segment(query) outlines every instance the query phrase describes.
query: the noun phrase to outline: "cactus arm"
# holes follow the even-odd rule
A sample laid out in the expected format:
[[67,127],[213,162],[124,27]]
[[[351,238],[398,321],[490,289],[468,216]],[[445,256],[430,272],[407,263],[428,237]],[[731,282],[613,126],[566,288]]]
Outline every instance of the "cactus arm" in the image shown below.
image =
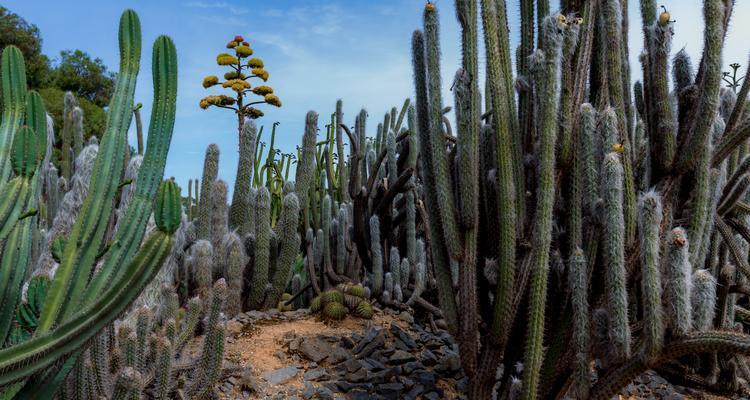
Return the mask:
[[2,120],[0,124],[0,184],[6,183],[12,173],[10,158],[11,147],[15,133],[22,124],[26,93],[26,76],[23,55],[17,47],[11,45],[4,49],[0,61],[0,71],[3,107]]
[[255,231],[256,247],[254,257],[254,266],[252,278],[252,283],[248,300],[248,305],[250,309],[259,309],[264,303],[265,293],[268,280],[270,256],[270,225],[271,199],[270,194],[267,188],[263,186],[258,191],[256,199],[257,203],[255,211],[256,233]]
[[89,304],[101,293],[105,286],[119,279],[125,263],[132,258],[141,242],[153,208],[153,200],[161,181],[171,141],[175,118],[177,86],[177,58],[175,46],[171,39],[161,35],[154,44],[153,58],[154,101],[149,125],[145,155],[139,171],[134,196],[129,205],[113,241],[113,245],[108,250],[104,264],[88,286],[81,300],[84,304]]
[[281,219],[278,225],[281,229],[279,236],[279,240],[281,244],[281,250],[276,262],[275,272],[271,279],[272,287],[266,298],[265,303],[265,308],[272,308],[276,306],[280,300],[293,271],[294,262],[300,247],[300,239],[297,230],[299,219],[299,203],[297,197],[294,193],[290,193],[285,196],[283,208],[281,214]]
[[120,171],[124,161],[125,138],[132,115],[132,107],[140,55],[140,23],[134,11],[128,10],[122,16],[120,27],[120,39],[121,63],[106,129],[95,163],[94,170],[98,172],[92,175],[89,193],[85,200],[78,218],[69,237],[62,259],[41,314],[38,335],[48,331],[76,308],[83,291],[73,291],[73,287],[82,289],[85,285],[97,254],[100,250],[116,194]]
[[609,372],[600,378],[592,390],[590,400],[605,400],[617,395],[620,390],[637,376],[646,370],[683,356],[698,353],[709,353],[714,352],[741,355],[750,355],[750,336],[744,334],[729,332],[710,331],[706,332],[692,333],[681,339],[674,341],[664,348],[658,359],[651,363],[646,362],[642,357],[636,357]]
[[172,235],[157,231],[148,238],[133,260],[128,265],[122,281],[110,287],[91,305],[61,324],[56,329],[39,335],[27,341],[0,351],[0,385],[4,385],[17,381],[40,371],[77,350],[101,330],[105,326],[124,311],[156,273],[171,249]]
[[[638,224],[641,248],[642,268],[641,288],[643,295],[643,315],[644,327],[643,334],[644,352],[648,358],[658,354],[663,344],[664,334],[664,326],[662,304],[662,294],[659,251],[660,245],[659,229],[662,223],[662,209],[661,198],[657,193],[649,191],[640,197],[638,207]],[[665,282],[670,282],[668,276]]]

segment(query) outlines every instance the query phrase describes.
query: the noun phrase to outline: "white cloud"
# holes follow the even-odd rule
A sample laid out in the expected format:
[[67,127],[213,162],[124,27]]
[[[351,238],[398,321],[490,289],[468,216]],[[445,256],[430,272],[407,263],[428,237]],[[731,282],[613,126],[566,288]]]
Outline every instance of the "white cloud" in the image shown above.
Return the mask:
[[245,8],[237,7],[231,5],[225,2],[212,2],[194,1],[190,1],[184,5],[190,8],[215,9],[222,9],[228,11],[233,14],[245,14],[249,13],[249,10]]

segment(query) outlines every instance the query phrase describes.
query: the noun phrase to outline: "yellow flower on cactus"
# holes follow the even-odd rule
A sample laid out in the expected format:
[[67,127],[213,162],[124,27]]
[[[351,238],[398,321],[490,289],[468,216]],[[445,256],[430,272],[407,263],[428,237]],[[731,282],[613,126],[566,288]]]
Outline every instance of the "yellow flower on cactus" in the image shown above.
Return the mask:
[[624,148],[623,144],[617,143],[612,145],[612,151],[618,153],[622,153],[624,152]]
[[249,57],[249,56],[253,54],[253,50],[248,46],[242,45],[235,47],[236,54],[241,58]]
[[261,96],[265,96],[269,94],[273,93],[273,89],[269,86],[262,85],[254,88],[253,88],[252,92],[256,94]]
[[217,84],[218,82],[218,77],[216,76],[206,76],[203,80],[202,84],[204,88],[208,88],[213,86]]
[[249,118],[254,119],[260,118],[260,117],[264,116],[264,113],[260,110],[252,107],[248,107],[246,110],[246,114]]
[[256,76],[260,78],[264,81],[268,81],[269,76],[268,72],[264,69],[260,68],[253,68],[251,72]]
[[[222,87],[227,88],[231,88],[235,90],[239,90],[248,89],[250,88],[250,84],[247,82],[241,79],[230,79],[232,80],[225,81],[222,85]],[[235,89],[236,87],[240,89]]]
[[230,55],[226,53],[222,53],[217,56],[217,64],[220,65],[234,65],[239,64],[239,60],[237,57]]
[[264,62],[259,58],[253,58],[248,61],[248,67],[255,69],[256,68],[263,68],[264,66]]
[[267,103],[277,107],[281,107],[281,105],[282,105],[280,100],[276,95],[272,94],[268,94],[264,96],[264,99]]

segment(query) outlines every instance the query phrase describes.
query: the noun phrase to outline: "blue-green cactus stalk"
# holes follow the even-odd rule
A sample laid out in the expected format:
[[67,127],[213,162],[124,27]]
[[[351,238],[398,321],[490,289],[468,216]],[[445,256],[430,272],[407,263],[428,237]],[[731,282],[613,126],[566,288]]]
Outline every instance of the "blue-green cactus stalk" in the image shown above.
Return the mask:
[[136,399],[141,397],[141,393],[145,385],[145,383],[141,373],[139,373],[135,368],[129,367],[125,367],[119,374],[115,384],[112,396],[112,400],[129,400]]
[[695,271],[692,275],[691,303],[692,309],[692,328],[697,331],[710,331],[713,327],[713,322],[715,314],[716,300],[716,292],[717,282],[713,275],[707,269],[700,269]]
[[423,262],[417,263],[415,268],[414,289],[411,296],[407,301],[406,304],[411,306],[419,299],[421,295],[424,291],[426,286],[426,274],[425,267]]
[[[662,304],[662,286],[660,270],[660,256],[659,252],[660,244],[659,230],[662,222],[662,207],[661,198],[655,191],[649,191],[640,197],[638,207],[638,224],[641,249],[642,270],[641,285],[644,328],[643,333],[643,349],[645,357],[652,359],[658,355],[663,345],[664,337],[664,326]],[[670,281],[668,276],[664,283],[668,286]]]
[[71,111],[72,124],[73,154],[76,158],[80,153],[83,147],[84,134],[83,131],[83,117],[84,119],[83,111],[80,107],[76,106]]
[[248,308],[253,309],[259,309],[264,303],[266,287],[269,281],[270,243],[270,223],[271,197],[270,193],[266,187],[262,187],[258,189],[256,201],[256,215],[255,219],[256,223],[254,265],[250,291],[247,301]]
[[63,126],[61,132],[62,143],[60,153],[61,151],[61,157],[60,162],[62,175],[67,179],[71,179],[73,172],[73,161],[75,157],[73,153],[73,127],[74,123],[73,116],[73,109],[78,106],[76,99],[73,93],[69,91],[64,94],[63,119]]
[[560,99],[559,126],[559,155],[558,164],[563,168],[567,168],[573,165],[573,148],[575,145],[575,141],[573,129],[573,121],[572,119],[575,114],[573,111],[573,94],[575,77],[573,62],[576,48],[577,48],[580,25],[575,19],[574,15],[566,16],[567,27],[564,31],[562,50],[561,67]]
[[[699,98],[693,122],[687,137],[682,140],[682,145],[677,154],[677,169],[683,171],[693,169],[698,159],[693,154],[700,153],[707,145],[706,136],[709,136],[717,110],[721,80],[722,54],[724,39],[724,29],[723,25],[724,15],[722,0],[708,0],[703,2],[703,11],[705,23],[704,36],[704,52],[702,64],[702,77],[698,89],[701,94]],[[712,165],[716,166],[721,162],[722,148],[720,144],[716,149],[713,158]]]
[[602,167],[602,181],[601,186],[603,202],[603,231],[605,270],[605,290],[608,296],[607,303],[610,324],[609,337],[613,352],[618,358],[623,360],[630,357],[631,343],[631,335],[628,317],[628,306],[624,250],[624,242],[625,228],[623,212],[623,170],[619,153],[612,152],[606,155]]
[[[305,130],[302,141],[302,150],[297,167],[295,181],[299,203],[302,209],[307,210],[310,206],[309,200],[310,193],[315,177],[315,165],[316,143],[318,119],[318,114],[311,111],[307,113],[305,123]],[[307,213],[305,213],[305,226],[309,226],[307,219]]]
[[255,124],[252,119],[246,119],[240,133],[241,136],[237,172],[233,193],[232,203],[229,212],[229,227],[237,231],[242,236],[250,232],[248,230],[250,225],[247,221],[253,218],[253,213],[250,207],[250,192],[253,175],[255,146],[256,142],[257,132]]
[[[212,183],[210,202],[210,223],[209,238],[215,250],[220,249],[223,239],[228,232],[227,193],[227,184],[222,180],[218,180]],[[216,263],[218,268],[223,268],[224,257],[219,256]]]
[[395,302],[399,303],[403,302],[403,294],[401,291],[401,284],[400,261],[400,256],[399,251],[397,247],[391,247],[389,255],[389,270],[392,276],[393,284],[393,288],[389,291],[392,293],[393,299]]
[[424,16],[425,42],[427,74],[427,85],[429,100],[429,141],[423,144],[431,153],[431,158],[437,204],[443,227],[443,238],[451,258],[455,260],[462,260],[464,255],[462,240],[459,235],[455,207],[455,201],[451,181],[451,174],[449,170],[444,138],[442,92],[440,69],[439,20],[437,9],[433,7],[425,7]]
[[344,164],[344,152],[343,129],[342,124],[344,123],[343,118],[343,103],[341,99],[338,99],[336,103],[335,122],[335,130],[336,150],[339,162],[338,177],[338,198],[342,201],[347,201],[349,198],[349,194],[345,184],[347,181],[347,169],[343,168]]
[[213,265],[215,261],[214,254],[214,249],[209,241],[201,239],[195,242],[190,249],[190,255],[188,261],[196,290],[199,295],[204,296],[209,294],[211,285],[213,281]]
[[393,299],[394,285],[393,275],[391,272],[387,272],[384,274],[383,293],[381,297],[383,301],[386,305],[390,303],[395,299]]
[[591,384],[590,379],[590,367],[589,362],[590,354],[590,328],[588,294],[588,268],[582,249],[578,248],[573,251],[570,262],[569,283],[573,316],[573,344],[575,351],[575,363],[574,370],[575,392],[580,399],[588,398],[588,392]]
[[415,101],[416,115],[416,129],[419,136],[419,149],[422,162],[420,170],[425,186],[425,205],[428,215],[428,223],[430,234],[433,239],[431,249],[432,258],[438,290],[440,307],[444,314],[448,326],[453,332],[457,331],[457,306],[449,270],[449,255],[443,241],[438,239],[444,237],[437,207],[437,201],[434,189],[434,173],[430,166],[432,165],[431,154],[429,150],[430,134],[430,120],[427,85],[427,72],[425,58],[425,46],[423,33],[417,30],[412,35],[412,60],[416,93]]
[[684,89],[693,84],[694,74],[692,62],[687,51],[683,48],[674,55],[672,63],[672,73],[675,93],[679,95]]
[[144,306],[137,310],[136,315],[136,337],[137,335],[136,344],[136,366],[139,371],[143,372],[145,368],[148,335],[151,329],[152,317],[152,313],[148,306]]
[[277,226],[278,230],[277,234],[281,245],[281,249],[279,254],[275,261],[276,265],[274,274],[271,278],[271,287],[266,297],[265,304],[265,308],[273,308],[279,303],[289,280],[293,272],[294,262],[300,249],[301,239],[297,232],[299,221],[300,204],[295,193],[289,193],[284,197],[283,206],[279,222]]
[[228,285],[227,298],[225,304],[225,311],[228,316],[233,316],[239,314],[242,310],[242,304],[243,274],[246,263],[245,255],[242,246],[242,242],[237,233],[233,232],[226,235],[222,244],[223,254],[226,258],[224,264],[224,268],[223,275]]
[[392,131],[389,131],[386,137],[386,149],[387,159],[386,163],[388,178],[389,183],[395,182],[398,178],[396,158],[396,133]]
[[336,248],[336,273],[339,275],[343,275],[346,271],[347,253],[346,246],[348,225],[347,227],[347,215],[345,207],[341,206],[339,209],[338,215],[339,227],[337,231]]
[[326,272],[333,271],[331,252],[332,251],[331,244],[331,199],[330,195],[325,195],[321,202],[321,227],[323,231],[322,242],[323,240],[323,267]]
[[548,268],[552,230],[552,217],[555,195],[555,151],[557,132],[556,116],[557,110],[557,89],[556,85],[560,47],[562,39],[560,18],[548,17],[543,20],[540,36],[543,36],[543,49],[536,52],[533,57],[536,102],[538,106],[539,136],[537,201],[533,231],[533,238],[527,343],[524,355],[523,399],[536,399],[539,382],[539,374],[542,365],[543,351],[542,346],[544,331]]
[[172,365],[173,354],[172,356],[173,347],[169,340],[158,336],[156,340],[157,351],[157,355],[155,371],[155,378],[154,397],[158,400],[168,400],[172,378],[173,364]]
[[492,113],[494,122],[493,126],[496,143],[497,169],[496,173],[497,193],[498,215],[501,216],[498,235],[498,263],[500,274],[496,291],[491,330],[500,339],[509,332],[512,315],[512,291],[515,275],[516,223],[521,217],[516,214],[517,203],[525,200],[517,198],[514,169],[512,135],[509,124],[505,122],[510,120],[507,107],[503,107],[500,101],[507,92],[503,76],[498,39],[499,29],[506,29],[498,25],[492,2],[488,0],[482,0],[481,5],[481,14],[487,63],[488,92],[493,104],[488,108]]
[[689,260],[690,254],[687,234],[683,228],[677,227],[670,232],[666,240],[668,256],[667,261],[664,265],[664,303],[667,307],[665,314],[667,327],[673,335],[682,336],[690,332],[693,325],[691,311],[691,295],[690,291],[692,267]]
[[416,213],[415,196],[414,192],[410,191],[406,193],[406,248],[407,250],[406,255],[408,260],[411,265],[416,265],[417,261],[417,248],[416,225]]
[[186,208],[186,212],[187,220],[190,222],[194,221],[193,220],[193,208],[194,204],[193,199],[193,179],[189,179],[188,184],[188,192]]
[[201,180],[200,202],[198,208],[197,227],[197,237],[201,239],[208,239],[210,234],[210,211],[212,202],[210,201],[212,193],[211,194],[212,186],[218,176],[219,150],[218,145],[211,144],[207,147],[204,161],[203,174]]
[[632,105],[625,104],[625,100],[630,97],[624,94],[627,89],[623,87],[622,54],[622,45],[623,41],[621,24],[622,18],[622,9],[620,0],[605,0],[602,6],[602,13],[605,19],[606,33],[608,42],[606,58],[609,79],[608,88],[610,103],[617,115],[617,121],[618,143],[623,146],[622,163],[624,173],[623,184],[623,206],[625,226],[625,237],[626,245],[630,245],[635,240],[636,228],[636,199],[635,186],[632,168],[632,147],[630,142],[625,110]]
[[0,62],[0,71],[3,107],[2,108],[2,120],[0,124],[0,183],[5,183],[11,175],[12,169],[10,161],[10,155],[13,137],[22,124],[26,93],[26,74],[22,52],[15,46],[11,45],[4,48]]
[[188,302],[187,311],[185,316],[182,330],[179,334],[174,344],[174,349],[181,349],[184,344],[193,337],[195,328],[200,320],[203,307],[200,297],[193,297]]
[[653,107],[653,113],[652,117],[654,126],[652,130],[653,134],[651,148],[651,158],[656,163],[655,167],[657,175],[661,176],[670,172],[675,155],[676,121],[670,101],[668,74],[668,64],[671,47],[672,31],[672,24],[655,23],[648,27],[651,31],[649,37],[652,42],[652,48],[649,54],[649,63],[651,78],[651,85],[650,100]]
[[380,238],[380,222],[377,215],[373,215],[369,221],[371,246],[370,244],[371,253],[373,280],[373,294],[377,297],[383,292],[383,261],[382,248]]
[[201,353],[200,362],[196,369],[196,378],[189,390],[190,398],[202,399],[211,397],[211,393],[221,374],[221,368],[224,356],[224,350],[225,328],[220,315],[226,298],[227,286],[224,279],[219,279],[213,287],[206,325],[206,332]]
[[582,200],[582,206],[592,215],[599,196],[599,166],[596,154],[600,153],[596,146],[595,141],[597,113],[593,106],[589,103],[581,104],[581,116],[579,140],[580,152],[580,161],[582,165],[582,186],[581,190]]
[[[700,254],[701,241],[703,233],[707,226],[710,213],[709,207],[711,203],[712,194],[710,161],[713,148],[711,144],[711,138],[707,136],[708,144],[698,156],[700,159],[696,166],[695,175],[694,188],[691,203],[691,209],[690,220],[688,228],[688,235],[694,242],[695,250],[690,253],[690,263],[695,266]],[[718,117],[714,125],[714,129],[719,129],[723,124]]]

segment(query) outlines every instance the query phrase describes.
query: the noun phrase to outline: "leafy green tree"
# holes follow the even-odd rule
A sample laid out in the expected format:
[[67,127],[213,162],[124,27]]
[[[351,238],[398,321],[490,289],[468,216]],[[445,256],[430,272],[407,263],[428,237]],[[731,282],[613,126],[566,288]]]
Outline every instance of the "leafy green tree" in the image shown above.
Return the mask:
[[115,74],[109,71],[100,58],[93,58],[85,52],[80,50],[65,50],[60,53],[60,58],[52,74],[51,85],[65,91],[71,91],[79,98],[85,99],[100,107],[104,107],[109,103],[114,87]]
[[37,26],[29,23],[17,14],[11,12],[6,8],[0,5],[0,50],[8,45],[15,45],[20,49],[24,57],[26,66],[27,82],[31,88],[38,88],[46,86],[50,76],[50,65],[48,57],[41,53],[42,44],[42,40],[40,32]]

